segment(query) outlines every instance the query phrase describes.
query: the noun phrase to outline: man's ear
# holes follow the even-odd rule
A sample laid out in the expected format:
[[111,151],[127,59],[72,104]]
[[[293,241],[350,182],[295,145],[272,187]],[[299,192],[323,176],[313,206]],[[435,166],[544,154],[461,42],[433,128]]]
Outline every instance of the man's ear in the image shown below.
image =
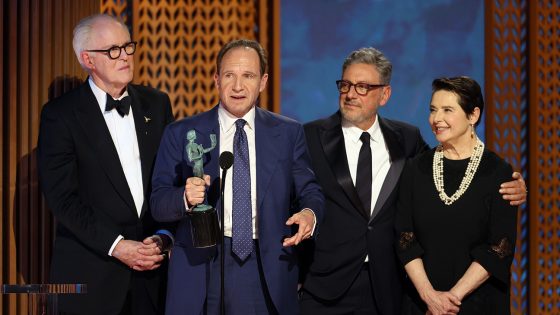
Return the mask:
[[386,85],[388,86],[382,87],[383,91],[382,99],[381,100],[379,105],[382,106],[384,106],[388,101],[391,95],[392,90],[390,85]]
[[263,91],[265,88],[267,83],[268,77],[268,73],[265,73],[261,78],[259,88],[259,93]]
[[218,90],[220,85],[219,79],[219,75],[216,71],[214,74],[213,80],[214,78],[215,85]]
[[95,68],[95,65],[92,58],[91,57],[89,52],[83,51],[80,54],[80,55],[82,62],[83,67],[84,67],[91,70]]

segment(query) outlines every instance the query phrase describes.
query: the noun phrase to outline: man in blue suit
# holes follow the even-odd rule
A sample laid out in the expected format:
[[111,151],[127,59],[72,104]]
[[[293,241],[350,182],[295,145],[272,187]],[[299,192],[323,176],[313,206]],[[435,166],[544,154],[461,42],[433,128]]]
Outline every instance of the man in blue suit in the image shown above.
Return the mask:
[[[219,155],[225,151],[232,151],[234,156],[233,170],[225,183],[224,208],[225,250],[225,314],[299,314],[297,298],[298,262],[293,246],[312,236],[322,217],[324,198],[312,172],[303,129],[299,123],[257,107],[259,93],[265,88],[268,79],[266,54],[258,42],[249,40],[236,40],[225,45],[218,54],[214,80],[220,96],[220,104],[209,111],[171,124],[165,130],[155,165],[151,203],[155,219],[164,222],[178,222],[175,243],[170,260],[166,314],[218,314],[220,305],[220,248],[193,248],[188,212],[196,205],[205,202],[218,208],[220,193]],[[215,134],[218,140],[218,149],[205,153],[204,169],[206,174],[201,178],[195,177],[185,149],[187,142],[186,135],[189,130],[196,130],[197,139],[204,148],[211,147],[210,135]]]

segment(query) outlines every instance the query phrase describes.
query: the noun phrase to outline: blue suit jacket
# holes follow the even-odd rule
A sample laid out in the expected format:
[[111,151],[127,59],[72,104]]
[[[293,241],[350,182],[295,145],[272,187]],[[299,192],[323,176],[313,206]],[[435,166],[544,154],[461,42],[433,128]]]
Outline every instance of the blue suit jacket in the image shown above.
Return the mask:
[[[298,314],[297,294],[298,266],[295,248],[283,248],[282,241],[285,237],[293,234],[292,228],[285,225],[286,220],[294,213],[304,208],[311,208],[315,213],[319,224],[322,219],[324,198],[311,168],[303,127],[295,121],[256,107],[255,115],[257,203],[259,249],[265,278],[271,298],[280,314]],[[166,309],[168,314],[201,314],[206,296],[207,273],[210,272],[209,263],[216,255],[217,247],[201,249],[193,248],[192,243],[189,219],[186,213],[183,196],[186,178],[193,176],[192,167],[188,161],[185,148],[187,131],[193,129],[197,131],[197,141],[205,147],[210,147],[210,134],[216,134],[219,143],[218,105],[209,111],[171,124],[166,128],[159,150],[154,171],[151,203],[153,216],[156,220],[164,222],[178,221],[175,244],[171,256],[169,270],[167,304]],[[205,155],[204,169],[206,174],[210,175],[212,181],[207,193],[208,203],[219,210],[220,186],[219,150],[216,148]]]

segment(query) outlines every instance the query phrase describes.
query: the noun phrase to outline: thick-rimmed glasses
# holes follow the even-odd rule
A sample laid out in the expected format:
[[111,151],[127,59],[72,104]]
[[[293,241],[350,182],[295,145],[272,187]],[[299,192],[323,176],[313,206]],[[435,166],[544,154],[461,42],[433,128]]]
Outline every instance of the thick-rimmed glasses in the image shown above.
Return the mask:
[[97,52],[106,53],[109,58],[115,60],[113,59],[118,59],[121,55],[121,51],[124,50],[124,52],[128,55],[132,55],[135,53],[137,42],[133,41],[125,44],[121,46],[113,46],[107,49],[101,50],[103,49],[93,50],[86,50],[84,51],[91,52]]
[[361,83],[357,83],[355,84],[345,80],[337,80],[336,82],[338,90],[341,93],[348,93],[352,87],[353,85],[355,89],[355,90],[358,95],[365,96],[370,90],[375,89],[381,87],[388,86],[385,84],[375,84]]

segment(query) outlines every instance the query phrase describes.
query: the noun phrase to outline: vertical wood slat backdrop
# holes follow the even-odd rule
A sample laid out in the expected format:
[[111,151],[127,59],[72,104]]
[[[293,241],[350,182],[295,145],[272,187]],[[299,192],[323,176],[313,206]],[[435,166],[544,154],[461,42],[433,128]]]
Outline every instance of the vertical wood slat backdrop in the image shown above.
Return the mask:
[[[525,179],[528,179],[527,150],[527,97],[527,5],[526,1],[486,1],[485,14],[486,31],[485,38],[485,52],[486,140],[489,147],[510,163],[515,170],[521,171]],[[529,280],[528,275],[528,219],[527,208],[525,204],[519,209],[516,250],[512,266],[511,291],[511,304],[512,314],[526,314],[528,297],[527,288]]]
[[259,0],[259,10],[258,25],[259,29],[258,40],[268,53],[269,69],[268,71],[269,75],[267,90],[262,94],[260,101],[263,107],[275,112],[280,112],[281,108],[281,75],[280,71],[281,49],[280,42],[281,38],[280,29],[281,22],[280,1]]
[[[2,151],[0,158],[0,173],[2,180],[0,185],[1,219],[0,232],[2,259],[0,263],[0,283],[18,284],[47,282],[52,242],[53,221],[50,212],[46,209],[39,190],[36,162],[36,149],[41,106],[50,98],[69,90],[76,84],[75,77],[84,78],[84,73],[75,59],[71,43],[73,27],[80,18],[99,11],[99,1],[45,0],[21,0],[19,1],[3,1],[0,10],[0,16],[4,22],[0,23],[1,43],[3,54],[0,64],[0,98],[2,102],[0,140]],[[0,300],[0,313],[5,314],[27,314],[27,298],[22,295],[1,295]]]
[[515,259],[512,269],[512,314],[560,314],[560,124],[560,3],[556,0],[527,1],[487,0],[485,4],[486,42],[486,90],[488,110],[486,118],[487,142],[517,169],[523,172],[529,188],[528,204],[520,209],[520,221]]
[[[36,162],[36,149],[41,106],[49,99],[59,95],[79,84],[86,75],[77,62],[71,44],[73,27],[81,18],[101,11],[123,18],[137,38],[158,38],[159,42],[182,41],[183,47],[147,47],[145,52],[153,55],[151,59],[136,53],[136,81],[157,87],[171,94],[176,117],[181,117],[206,110],[218,102],[212,79],[216,54],[223,43],[235,38],[259,39],[270,53],[279,46],[279,38],[267,33],[280,28],[270,26],[272,16],[278,24],[279,12],[273,12],[269,1],[246,0],[215,2],[211,1],[186,1],[175,9],[186,13],[182,16],[172,15],[162,16],[159,26],[152,13],[168,5],[166,13],[173,12],[172,5],[163,1],[117,0],[90,0],[84,1],[62,0],[12,0],[1,2],[0,16],[5,23],[0,23],[1,42],[3,56],[0,60],[0,98],[2,102],[0,140],[1,153],[0,158],[0,200],[1,204],[0,245],[2,256],[0,263],[0,284],[47,283],[53,236],[53,220],[43,201],[38,185]],[[279,108],[279,63],[270,55],[270,84],[262,99],[263,106],[273,110]],[[0,298],[0,314],[28,314],[27,297],[3,294]],[[191,59],[182,64],[175,59],[166,59],[169,54],[183,54]],[[156,63],[161,69],[140,77],[140,69],[148,69]],[[193,89],[175,90],[176,86],[196,87],[206,84],[204,89],[193,93]],[[183,76],[174,76],[177,67],[183,67]],[[275,106],[266,99],[275,92]],[[180,37],[172,33],[183,27]],[[141,32],[142,22],[148,31]],[[142,15],[141,7],[149,18]]]
[[530,212],[530,266],[529,270],[530,284],[530,314],[560,314],[560,4],[558,0],[542,0],[538,1],[529,1],[529,21],[528,34],[531,39],[529,43],[529,119],[529,136],[530,140],[529,151],[530,184],[529,189],[531,198],[529,202]]

